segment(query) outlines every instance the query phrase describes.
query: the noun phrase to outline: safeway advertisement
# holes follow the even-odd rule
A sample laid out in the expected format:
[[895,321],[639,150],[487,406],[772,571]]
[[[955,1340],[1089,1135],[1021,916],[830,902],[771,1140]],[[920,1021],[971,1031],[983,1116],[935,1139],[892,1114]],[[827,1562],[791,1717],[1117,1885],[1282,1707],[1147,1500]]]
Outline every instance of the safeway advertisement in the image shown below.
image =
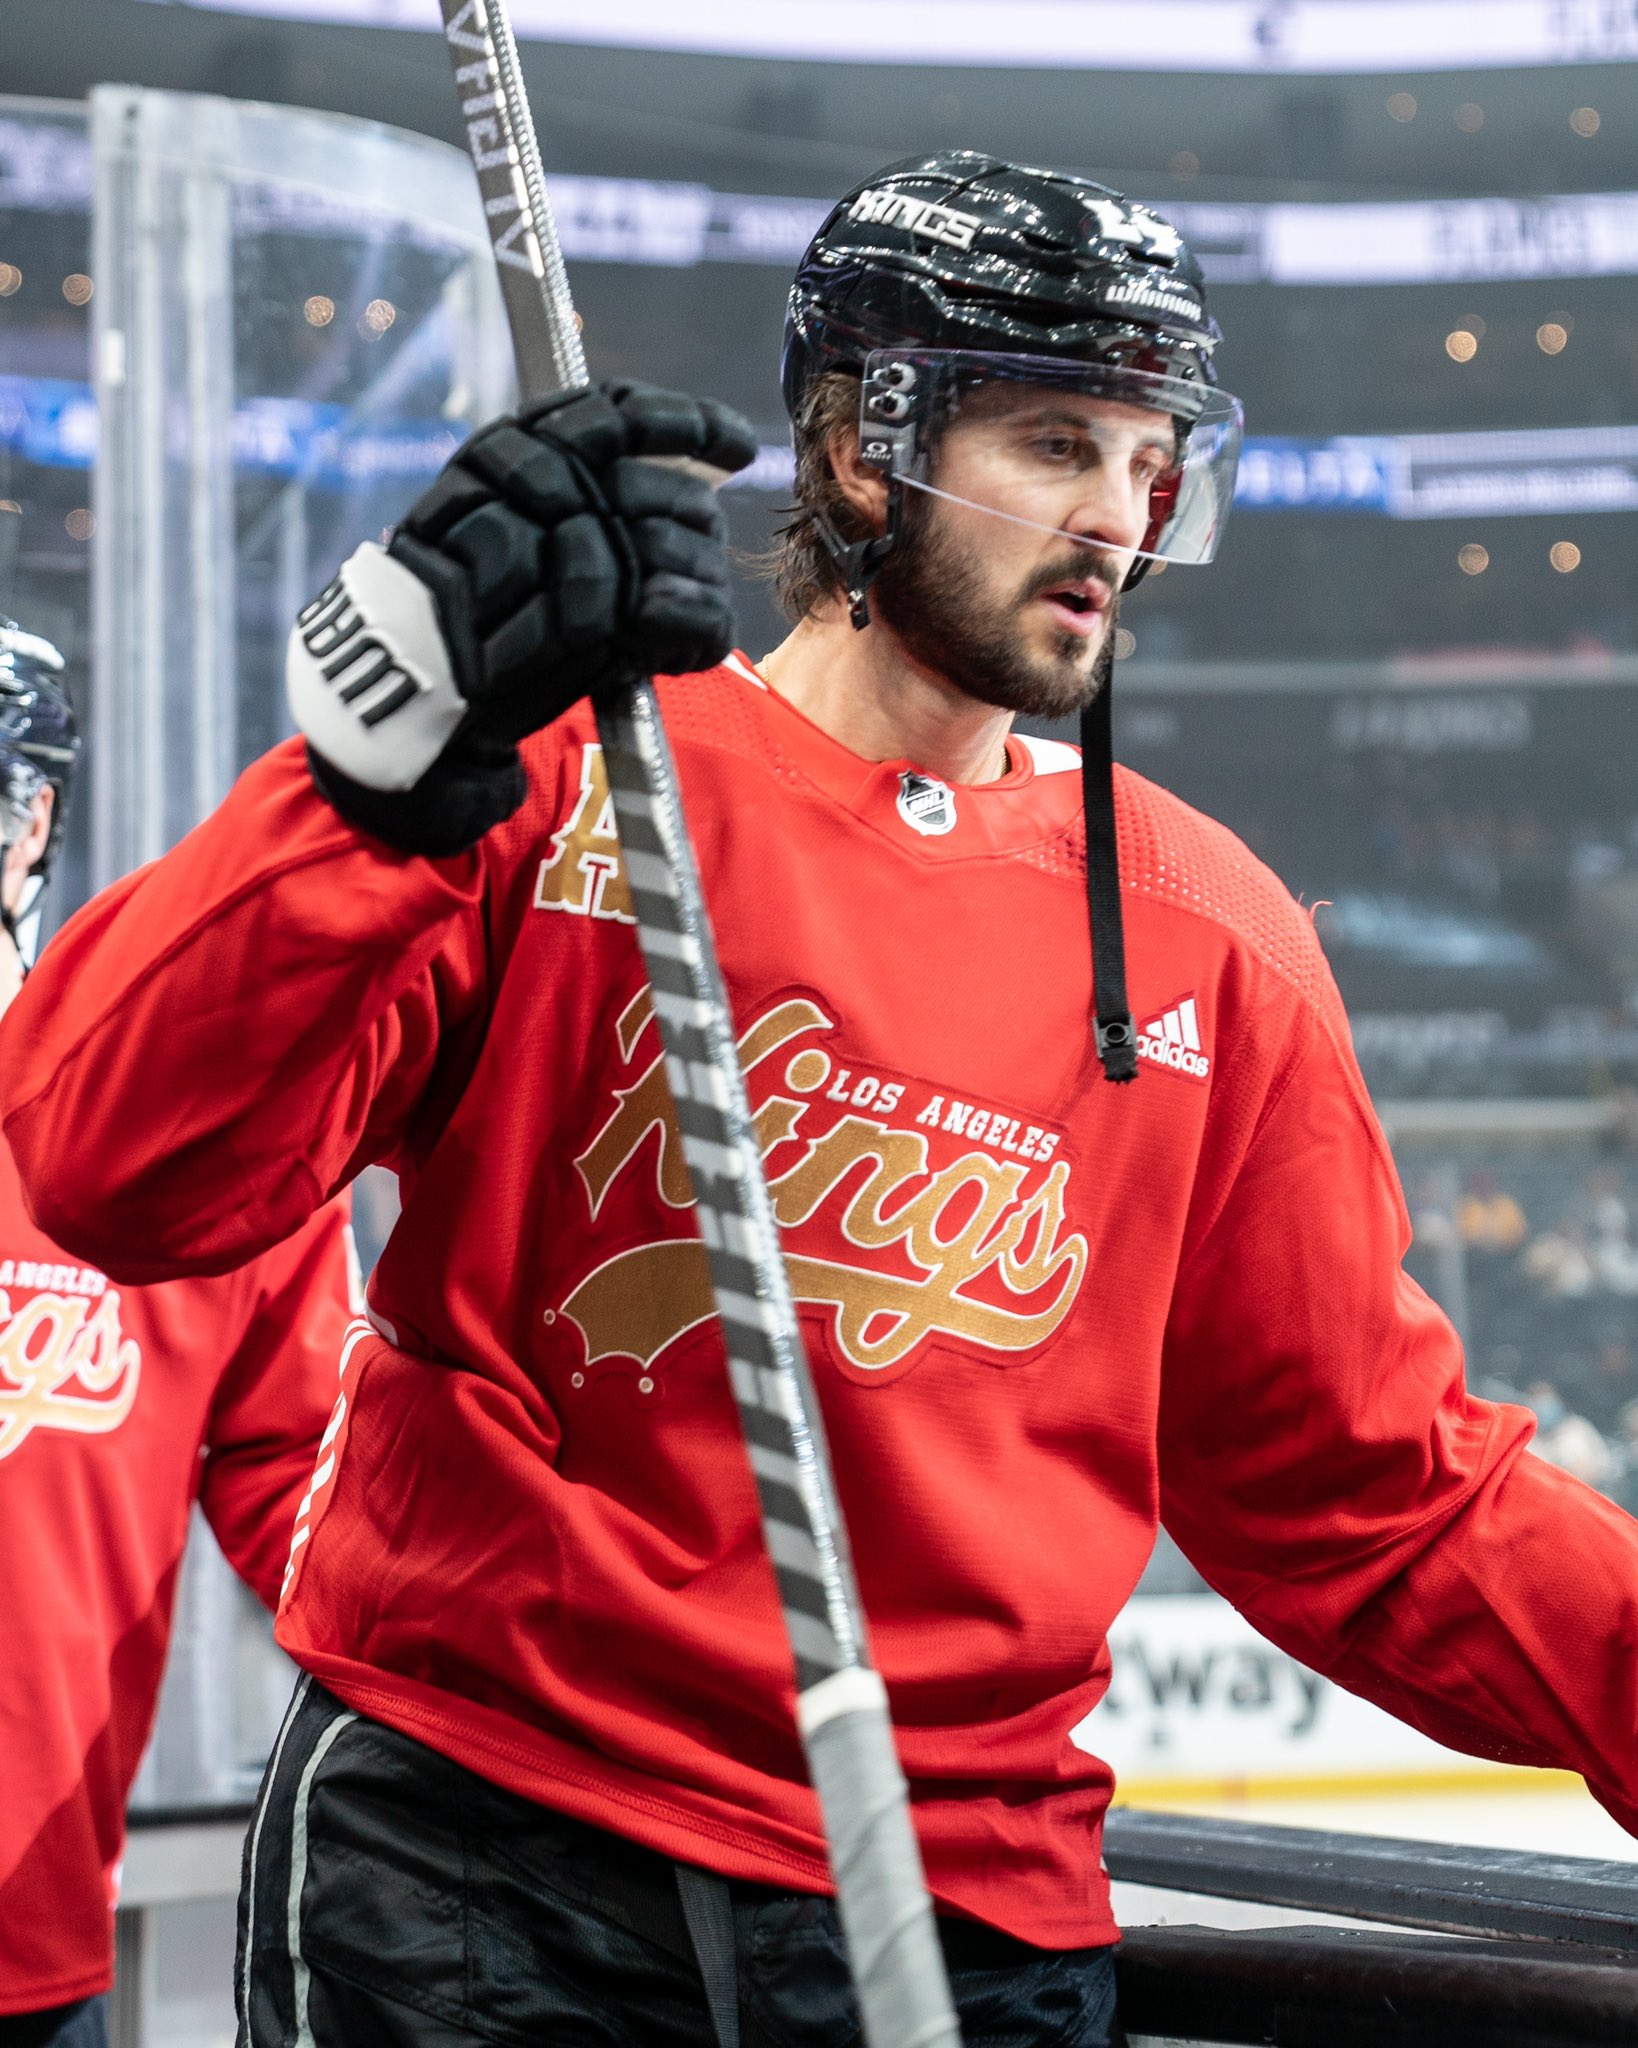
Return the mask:
[[1129,1604],[1112,1631],[1113,1681],[1105,1700],[1070,1732],[1073,1743],[1112,1764],[1123,1792],[1162,1791],[1169,1785],[1298,1783],[1316,1789],[1387,1779],[1398,1783],[1496,1775],[1502,1767],[1452,1752],[1315,1674],[1265,1640],[1225,1602],[1210,1594],[1137,1598]]

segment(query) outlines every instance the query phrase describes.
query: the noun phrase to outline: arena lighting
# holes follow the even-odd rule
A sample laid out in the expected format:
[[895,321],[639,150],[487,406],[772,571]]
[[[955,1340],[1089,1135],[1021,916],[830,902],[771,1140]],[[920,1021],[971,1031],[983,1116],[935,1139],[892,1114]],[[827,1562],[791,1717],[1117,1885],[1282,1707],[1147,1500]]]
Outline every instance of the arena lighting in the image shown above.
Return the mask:
[[1469,576],[1477,576],[1484,573],[1490,565],[1490,556],[1487,549],[1475,542],[1463,546],[1458,552],[1457,560],[1462,572]]
[[[1497,69],[1638,60],[1638,13],[1610,0],[1147,0],[1140,7],[1123,0],[979,0],[829,0],[822,6],[769,5],[766,0],[719,0],[711,7],[684,8],[665,0],[512,0],[513,27],[520,38],[612,47],[855,64],[1286,74],[1325,74]],[[432,32],[439,24],[432,0],[194,0],[214,11]]]
[[1406,91],[1398,91],[1389,96],[1386,102],[1386,109],[1391,118],[1400,123],[1409,123],[1415,119],[1419,110],[1415,96]]
[[303,303],[303,317],[310,326],[321,328],[330,324],[335,314],[335,304],[327,295],[315,294],[308,297]]
[[20,289],[23,279],[21,270],[12,263],[0,263],[0,297],[10,297]]
[[1480,337],[1465,327],[1459,327],[1446,335],[1444,343],[1445,352],[1454,363],[1465,364],[1473,360],[1478,351]]

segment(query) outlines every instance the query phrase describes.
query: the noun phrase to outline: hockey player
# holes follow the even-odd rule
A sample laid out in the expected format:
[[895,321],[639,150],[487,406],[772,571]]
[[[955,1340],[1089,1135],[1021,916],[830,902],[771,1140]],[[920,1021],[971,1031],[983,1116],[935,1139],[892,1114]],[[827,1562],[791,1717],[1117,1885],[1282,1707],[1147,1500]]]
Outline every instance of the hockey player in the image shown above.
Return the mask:
[[[336,1360],[349,1310],[344,1203],[329,1203],[241,1272],[126,1288],[97,1262],[71,1258],[30,1220],[9,1152],[0,1147],[0,1547],[6,1559],[0,1640],[0,2048],[101,2048],[127,1797],[153,1720],[191,1502],[197,1497],[229,1559],[270,1607],[278,1591],[290,1530],[336,1390]],[[14,934],[51,869],[79,743],[55,648],[0,620],[0,1007],[12,1000],[24,970]],[[64,1138],[64,1171],[92,1170],[101,1135],[75,1132]]]
[[[1287,1651],[1450,1743],[1499,1759],[1574,1767],[1625,1825],[1638,1827],[1638,1527],[1527,1451],[1530,1417],[1469,1398],[1452,1329],[1403,1274],[1405,1211],[1309,918],[1228,833],[1106,759],[1109,656],[1117,598],[1154,558],[1205,559],[1230,496],[1238,410],[1217,385],[1198,269],[1168,224],[1089,182],[958,153],[886,171],[830,214],[795,282],[785,358],[801,499],[783,564],[796,630],[761,664],[730,654],[722,526],[705,486],[661,456],[732,470],[751,455],[749,431],[714,405],[618,384],[537,406],[471,441],[382,549],[363,547],[304,616],[291,648],[292,699],[307,736],[259,762],[194,838],[81,913],[6,1024],[4,1118],[43,1217],[83,1252],[155,1275],[203,1268],[273,1242],[370,1159],[398,1166],[406,1200],[344,1370],[345,1415],[298,1525],[280,1636],[307,1674],[273,1754],[250,1844],[242,1909],[241,2043],[843,2042],[856,2024],[792,1709],[791,1666],[724,1369],[586,693],[655,668],[740,1033],[740,1046],[967,2042],[1101,2043],[1112,2037],[1114,1926],[1097,1848],[1111,1784],[1091,1715],[1109,1680],[1108,1634],[1164,1518],[1200,1571]],[[1018,738],[1012,714],[1080,708],[1087,753]]]

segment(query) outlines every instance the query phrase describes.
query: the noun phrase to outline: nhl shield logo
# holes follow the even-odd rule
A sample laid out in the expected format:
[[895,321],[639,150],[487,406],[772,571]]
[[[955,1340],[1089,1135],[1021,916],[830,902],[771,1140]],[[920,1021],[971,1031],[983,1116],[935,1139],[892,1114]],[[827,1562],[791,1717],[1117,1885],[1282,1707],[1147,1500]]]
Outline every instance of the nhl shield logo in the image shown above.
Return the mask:
[[901,775],[897,807],[899,814],[912,829],[925,836],[941,836],[951,831],[956,823],[955,793],[943,782],[914,771],[904,771]]

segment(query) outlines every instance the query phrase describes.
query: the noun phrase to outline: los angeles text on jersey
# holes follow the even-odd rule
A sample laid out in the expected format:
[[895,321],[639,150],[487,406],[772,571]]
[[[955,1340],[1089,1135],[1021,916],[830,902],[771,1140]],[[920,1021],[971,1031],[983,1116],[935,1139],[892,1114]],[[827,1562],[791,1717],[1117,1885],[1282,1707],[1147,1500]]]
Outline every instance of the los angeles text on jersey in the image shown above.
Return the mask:
[[[836,1363],[845,1374],[877,1385],[915,1368],[941,1334],[1002,1364],[1020,1362],[1054,1335],[1075,1304],[1087,1269],[1088,1241],[1066,1219],[1073,1170],[1054,1127],[847,1053],[842,1033],[816,994],[795,990],[767,1002],[738,1042],[774,1208],[783,1231],[793,1294],[822,1310]],[[546,1320],[572,1325],[584,1346],[569,1383],[576,1391],[610,1370],[627,1374],[648,1398],[664,1391],[658,1374],[669,1346],[713,1315],[708,1269],[697,1235],[654,1237],[654,1209],[686,1211],[691,1198],[647,988],[633,998],[613,1026],[622,1073],[609,1089],[604,1113],[575,1162],[594,1230],[629,1241],[575,1283]]]

